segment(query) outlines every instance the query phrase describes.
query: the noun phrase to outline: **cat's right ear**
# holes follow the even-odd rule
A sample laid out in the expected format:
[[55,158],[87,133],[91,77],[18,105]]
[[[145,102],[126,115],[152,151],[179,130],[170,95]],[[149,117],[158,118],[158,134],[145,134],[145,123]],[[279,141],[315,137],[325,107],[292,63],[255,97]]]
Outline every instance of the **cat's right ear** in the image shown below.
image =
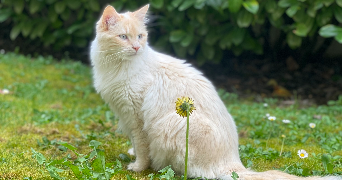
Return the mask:
[[111,25],[113,25],[120,20],[120,16],[116,11],[113,6],[108,5],[106,8],[105,8],[100,21],[102,27],[106,30],[108,30],[108,27]]

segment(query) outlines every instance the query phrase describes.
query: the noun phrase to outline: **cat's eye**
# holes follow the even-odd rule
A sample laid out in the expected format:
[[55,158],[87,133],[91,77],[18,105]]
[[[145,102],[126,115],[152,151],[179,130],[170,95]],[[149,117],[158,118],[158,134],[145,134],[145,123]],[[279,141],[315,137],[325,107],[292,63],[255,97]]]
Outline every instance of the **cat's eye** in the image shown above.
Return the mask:
[[127,38],[127,35],[122,34],[118,36],[120,37],[120,38],[124,40],[128,39]]
[[141,34],[140,34],[138,35],[138,39],[140,39],[144,36]]

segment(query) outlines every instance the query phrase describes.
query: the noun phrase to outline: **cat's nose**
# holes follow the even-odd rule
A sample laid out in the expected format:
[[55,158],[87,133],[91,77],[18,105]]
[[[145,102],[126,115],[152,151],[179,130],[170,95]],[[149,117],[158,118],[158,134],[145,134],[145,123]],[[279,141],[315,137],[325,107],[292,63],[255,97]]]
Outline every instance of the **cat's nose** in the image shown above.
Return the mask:
[[136,46],[131,47],[134,49],[135,49],[136,53],[140,47]]

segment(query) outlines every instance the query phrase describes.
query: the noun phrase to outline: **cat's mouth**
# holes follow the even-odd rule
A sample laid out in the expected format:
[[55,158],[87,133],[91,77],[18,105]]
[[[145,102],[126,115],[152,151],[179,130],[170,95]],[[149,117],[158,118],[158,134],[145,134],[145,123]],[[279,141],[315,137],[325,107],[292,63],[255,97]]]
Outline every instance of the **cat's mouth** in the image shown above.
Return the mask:
[[134,51],[133,53],[133,51],[129,53],[128,56],[135,56],[141,53],[139,52],[141,51]]

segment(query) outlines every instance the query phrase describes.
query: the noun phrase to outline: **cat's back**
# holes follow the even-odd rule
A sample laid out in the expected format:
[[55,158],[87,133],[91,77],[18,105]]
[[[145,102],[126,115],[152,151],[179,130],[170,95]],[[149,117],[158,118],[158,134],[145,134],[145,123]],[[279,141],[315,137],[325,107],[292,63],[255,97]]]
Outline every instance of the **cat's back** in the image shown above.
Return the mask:
[[[168,55],[154,51],[153,50],[154,63],[156,63],[157,72],[159,72],[159,74],[167,76],[165,77],[167,78],[174,79],[186,82],[187,81],[193,81],[197,79],[203,81],[204,81],[209,84],[211,84],[211,82],[204,77],[201,72],[194,68],[191,64],[185,62],[187,61],[179,59],[178,59]],[[173,82],[176,83],[182,83],[180,82]]]

